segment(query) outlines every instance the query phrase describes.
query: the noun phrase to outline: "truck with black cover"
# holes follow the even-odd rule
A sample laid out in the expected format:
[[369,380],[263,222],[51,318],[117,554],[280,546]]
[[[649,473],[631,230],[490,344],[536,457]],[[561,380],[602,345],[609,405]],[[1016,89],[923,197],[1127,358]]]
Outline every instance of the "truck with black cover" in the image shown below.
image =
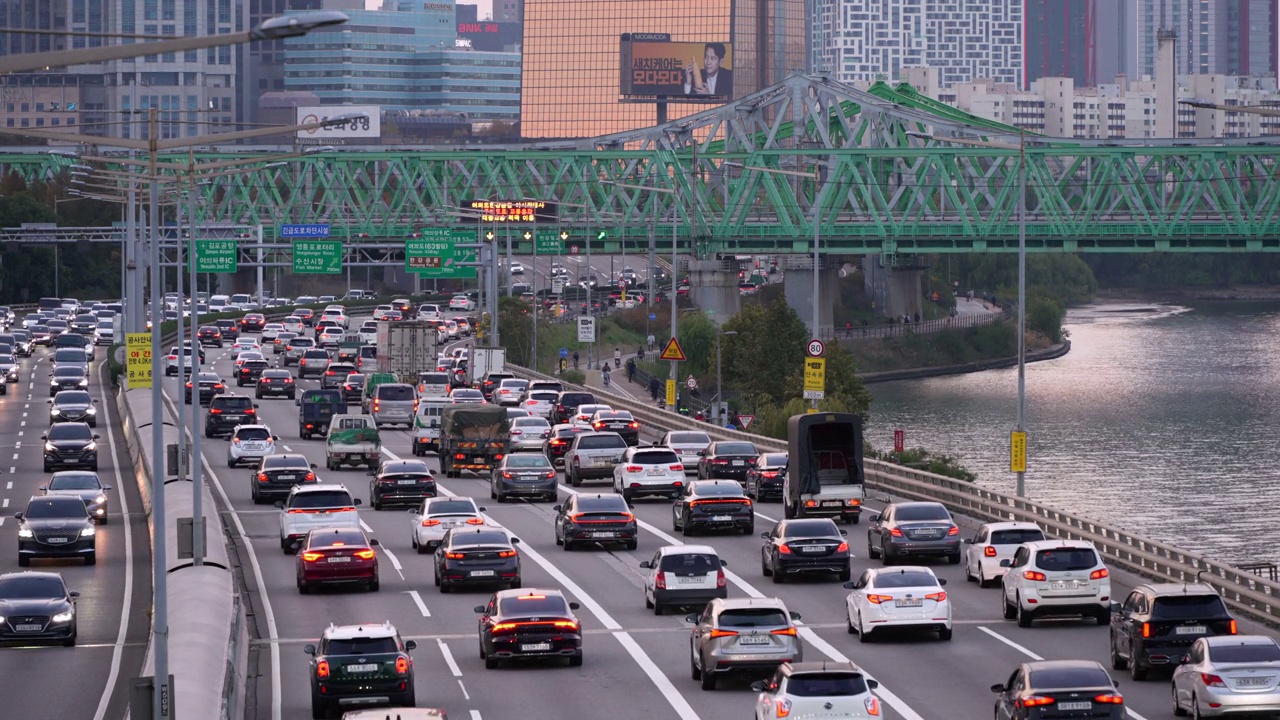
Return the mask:
[[815,517],[829,517],[858,524],[865,495],[864,449],[861,419],[853,413],[819,412],[790,417],[788,424],[788,440],[789,452],[784,483],[784,514],[786,518]]
[[342,390],[322,389],[306,390],[297,401],[299,408],[299,438],[308,439],[316,435],[325,436],[334,416],[347,413],[345,394]]
[[445,477],[454,477],[462,470],[470,470],[480,473],[490,473],[508,451],[510,431],[507,408],[488,404],[456,404],[446,406],[442,411],[440,427],[440,461]]

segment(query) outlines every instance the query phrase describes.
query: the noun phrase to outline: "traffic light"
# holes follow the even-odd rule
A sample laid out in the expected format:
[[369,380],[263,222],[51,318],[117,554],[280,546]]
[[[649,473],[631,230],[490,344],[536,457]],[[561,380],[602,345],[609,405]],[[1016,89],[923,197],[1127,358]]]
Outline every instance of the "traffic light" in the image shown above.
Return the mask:
[[493,240],[495,236],[493,230],[488,230],[490,231],[486,231],[485,236],[486,240],[490,241],[494,241]]
[[567,231],[563,230],[560,233],[560,238],[563,242],[568,240],[569,238],[569,234]]
[[602,230],[600,230],[597,235],[597,240],[600,241],[604,240],[606,236],[606,231]]
[[533,237],[533,233],[529,230],[525,230],[522,236],[525,241],[530,241]]

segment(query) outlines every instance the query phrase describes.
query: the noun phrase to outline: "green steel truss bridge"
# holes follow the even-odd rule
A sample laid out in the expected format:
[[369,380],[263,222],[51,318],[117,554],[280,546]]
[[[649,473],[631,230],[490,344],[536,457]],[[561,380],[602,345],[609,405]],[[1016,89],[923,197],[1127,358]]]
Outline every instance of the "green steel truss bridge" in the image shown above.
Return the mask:
[[[434,149],[336,148],[308,154],[245,174],[223,176],[197,187],[199,212],[207,223],[263,226],[269,242],[283,223],[330,223],[333,236],[390,248],[424,227],[462,225],[460,206],[471,199],[540,200],[558,204],[558,220],[547,224],[570,232],[571,244],[590,240],[593,253],[671,248],[673,234],[680,250],[705,258],[721,253],[810,253],[816,221],[822,252],[832,255],[1015,252],[1019,233],[1018,188],[1024,139],[1017,129],[964,113],[915,93],[910,87],[878,84],[865,92],[822,77],[797,75],[740,101],[662,125],[588,140],[540,143],[523,146]],[[1027,245],[1032,252],[1177,252],[1280,251],[1280,150],[1267,143],[1223,140],[1121,145],[1027,135],[1025,139]],[[0,171],[47,180],[78,160],[69,156],[28,149],[0,154]],[[271,154],[262,148],[196,151],[196,165]],[[106,146],[81,148],[87,154],[126,154]],[[517,240],[526,226],[513,226],[517,249],[528,254],[530,244]],[[160,160],[187,165],[185,150]],[[952,139],[986,142],[987,146],[964,145]]]

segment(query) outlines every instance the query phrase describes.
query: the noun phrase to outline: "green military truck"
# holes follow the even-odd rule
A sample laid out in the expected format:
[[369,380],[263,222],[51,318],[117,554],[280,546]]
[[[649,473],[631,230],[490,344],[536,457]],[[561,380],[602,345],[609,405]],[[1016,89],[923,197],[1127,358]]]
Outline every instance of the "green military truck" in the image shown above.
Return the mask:
[[498,464],[508,451],[510,435],[510,426],[506,408],[494,405],[454,404],[445,407],[442,412],[439,443],[441,467],[446,477],[453,477],[463,470],[470,470],[480,473],[488,473]]

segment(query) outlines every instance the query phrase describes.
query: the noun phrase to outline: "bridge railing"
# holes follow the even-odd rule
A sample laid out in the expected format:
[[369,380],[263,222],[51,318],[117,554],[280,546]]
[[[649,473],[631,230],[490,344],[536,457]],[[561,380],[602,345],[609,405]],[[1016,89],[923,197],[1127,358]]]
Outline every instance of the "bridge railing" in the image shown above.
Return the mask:
[[[1280,582],[1229,564],[1089,518],[991,490],[969,482],[867,458],[865,462],[867,487],[906,499],[940,502],[955,512],[984,521],[1015,521],[1036,522],[1050,535],[1091,542],[1111,564],[1143,576],[1165,582],[1204,582],[1215,588],[1235,612],[1273,625],[1280,624]],[[721,428],[599,389],[572,387],[608,395],[608,403],[616,409],[630,411],[639,421],[664,430],[700,430],[717,440],[751,441],[763,451],[778,452],[788,450],[784,440]],[[518,376],[564,382],[559,378],[509,366]]]

